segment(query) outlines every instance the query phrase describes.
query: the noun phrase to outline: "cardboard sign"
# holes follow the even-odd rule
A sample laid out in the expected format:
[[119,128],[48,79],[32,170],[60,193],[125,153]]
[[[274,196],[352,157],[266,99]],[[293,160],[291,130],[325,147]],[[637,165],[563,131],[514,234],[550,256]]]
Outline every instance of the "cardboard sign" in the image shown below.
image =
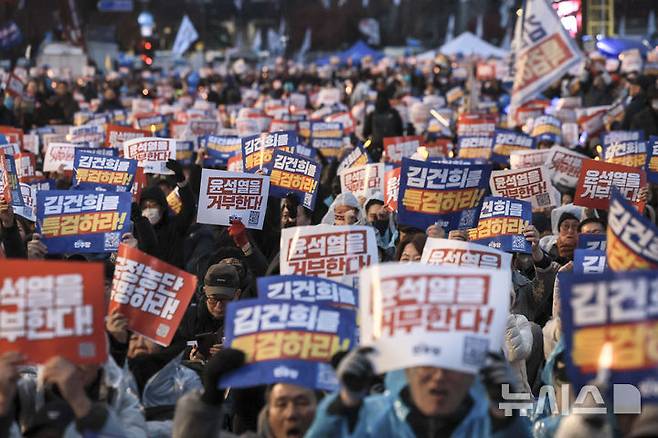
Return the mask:
[[475,136],[468,136],[458,138],[458,158],[475,159],[482,159],[487,160],[492,156],[493,137]]
[[646,200],[646,175],[643,170],[626,166],[587,159],[583,163],[577,185],[573,204],[586,207],[607,210],[612,187],[619,189],[623,196],[635,204],[639,211],[643,211]]
[[60,166],[62,166],[63,170],[72,170],[75,153],[76,145],[72,143],[49,143],[46,149],[43,165],[43,172],[55,172],[59,170]]
[[648,180],[653,184],[658,184],[658,136],[651,136],[648,142],[647,147],[647,158],[645,167],[647,174]]
[[8,155],[0,154],[0,193],[2,193],[5,202],[13,207],[20,207],[25,206],[21,195],[18,177],[14,157]]
[[239,219],[247,228],[262,229],[266,211],[270,184],[269,177],[259,175],[208,169],[202,170],[197,216],[197,222],[202,223],[229,226],[232,219]]
[[368,198],[377,193],[383,193],[385,189],[384,182],[384,175],[385,167],[384,163],[373,163],[358,167],[354,167],[344,170],[339,174],[341,185],[341,192],[345,193],[350,192],[357,197],[361,197]]
[[209,165],[216,166],[225,166],[230,158],[240,154],[241,152],[242,142],[239,136],[220,135],[210,135],[205,137],[204,144],[208,157]]
[[144,168],[144,173],[165,174],[173,174],[166,166],[167,160],[171,159],[176,160],[176,140],[169,138],[147,137],[141,137],[123,141],[124,158],[138,160],[138,166]]
[[292,193],[298,198],[300,205],[311,210],[315,209],[315,204],[319,187],[322,168],[320,164],[297,154],[290,154],[278,149],[276,149],[270,162],[267,167],[268,173],[270,176],[270,196],[282,198]]
[[524,228],[532,223],[532,208],[529,202],[507,198],[490,196],[485,198],[481,210],[477,227],[468,230],[468,240],[508,252],[516,252],[530,254],[531,246],[523,234]]
[[387,163],[400,164],[403,158],[409,158],[416,153],[421,144],[422,138],[421,136],[399,136],[397,137],[385,137],[383,140],[383,145],[385,152],[385,159]]
[[103,156],[86,153],[80,150],[76,150],[75,154],[73,170],[73,186],[85,190],[93,190],[99,189],[121,192],[129,192],[132,186],[137,167],[137,161],[134,160]]
[[[222,376],[218,386],[235,388],[278,383],[285,383],[331,391],[337,390],[339,386],[330,363],[332,356],[339,351],[344,351],[356,347],[356,316],[354,310],[337,308],[324,304],[261,299],[236,301],[228,304],[226,317],[225,344],[244,352],[246,357],[246,364],[235,371]],[[271,348],[262,348],[265,344]]]
[[378,262],[378,252],[374,229],[368,226],[345,226],[317,225],[315,226],[301,226],[283,229],[281,236],[280,269],[281,275],[305,275],[331,279],[353,287],[357,281],[358,273],[365,267]]
[[479,268],[502,269],[511,269],[512,255],[487,246],[469,242],[465,242],[458,240],[435,238],[428,238],[424,247],[420,262],[431,265],[446,266],[450,265],[455,266],[461,266]]
[[607,270],[606,251],[583,249],[576,249],[574,253],[573,272],[576,274],[590,274],[601,273]]
[[546,164],[547,169],[551,174],[552,182],[556,185],[561,185],[570,188],[575,188],[577,184],[583,163],[588,158],[582,155],[560,146],[553,146],[551,149],[551,154]]
[[513,153],[519,152],[530,153],[535,146],[535,140],[530,136],[516,131],[500,129],[496,129],[494,135],[493,143],[492,160],[499,163],[506,164],[510,162],[510,158]]
[[272,300],[278,300],[302,302],[307,303],[328,304],[332,306],[352,309],[356,309],[358,305],[358,291],[355,289],[334,281],[316,277],[296,275],[285,275],[283,276],[273,276],[261,277],[257,279],[258,298]]
[[479,207],[486,190],[491,172],[491,165],[466,165],[444,164],[411,160],[404,158],[400,174],[400,187],[398,201],[399,223],[416,227],[423,230],[434,223],[447,230],[471,228],[477,224],[477,216]]
[[508,314],[511,277],[508,270],[501,270],[448,266],[430,266],[419,264],[384,263],[362,270],[360,278],[360,303],[359,312],[361,344],[375,347],[377,353],[371,356],[377,373],[410,367],[427,366],[438,367],[473,374],[483,367],[488,351],[498,351],[501,347]]
[[99,263],[90,263],[51,261],[32,261],[7,259],[0,262],[0,313],[2,320],[0,327],[0,352],[17,351],[26,356],[26,363],[41,364],[56,356],[61,356],[76,364],[103,364],[107,357],[106,334],[104,324],[103,265]]
[[151,132],[147,130],[137,129],[127,126],[107,124],[106,127],[105,147],[118,148],[123,151],[123,141],[151,136]]
[[[512,151],[509,157],[510,167],[512,169],[524,169],[538,166],[542,166],[546,164],[548,159],[552,155],[552,151],[549,149],[544,149],[540,150],[520,150]],[[551,173],[546,169],[548,174]]]
[[566,354],[568,380],[579,388],[593,380],[599,369],[603,347],[607,342],[612,348],[608,383],[611,388],[614,383],[631,384],[640,391],[643,399],[655,402],[658,398],[653,388],[658,375],[658,359],[654,353],[654,334],[658,328],[658,309],[655,304],[655,296],[658,272],[652,271],[582,275],[574,273],[563,273],[560,278],[561,322]]
[[370,159],[368,155],[365,151],[362,146],[358,145],[342,160],[337,169],[338,174],[344,170],[353,167],[357,167],[362,166],[369,163]]
[[131,194],[127,193],[118,193],[87,191],[67,191],[61,190],[43,191],[39,190],[37,194],[37,229],[42,241],[47,247],[49,253],[91,253],[112,252],[118,249],[121,236],[130,231]]
[[400,177],[400,167],[397,167],[384,173],[384,181],[385,189],[384,194],[385,206],[389,211],[394,212],[398,212],[398,204]]
[[540,166],[536,167],[517,170],[509,170],[493,171],[490,180],[490,184],[492,195],[505,197],[527,201],[531,203],[533,210],[560,206],[560,197],[559,193],[552,185],[545,167]]
[[271,161],[273,152],[275,148],[281,148],[286,152],[292,152],[297,143],[297,136],[295,132],[290,131],[288,132],[277,132],[257,135],[242,138],[242,146],[241,150],[243,163],[243,167],[246,172],[254,173],[257,170],[264,170]]
[[617,190],[612,190],[608,215],[607,246],[606,250],[608,265],[612,271],[623,271],[653,269],[658,269],[658,229],[653,223],[638,212]]
[[160,345],[166,346],[170,344],[196,290],[197,277],[168,264],[137,249],[121,244],[118,250],[112,286],[108,315],[117,310],[128,318],[128,329],[150,339]]

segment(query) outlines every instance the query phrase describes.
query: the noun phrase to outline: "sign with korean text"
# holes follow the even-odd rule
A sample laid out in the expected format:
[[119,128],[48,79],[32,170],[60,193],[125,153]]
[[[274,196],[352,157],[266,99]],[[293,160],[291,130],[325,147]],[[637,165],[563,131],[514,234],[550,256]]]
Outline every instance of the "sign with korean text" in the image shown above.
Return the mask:
[[425,229],[432,224],[436,224],[447,230],[471,228],[477,224],[478,209],[486,190],[491,172],[491,165],[467,165],[445,164],[412,160],[404,158],[400,173],[400,187],[398,201],[399,223],[406,225],[414,226],[420,229]]
[[128,330],[142,335],[161,345],[166,346],[170,344],[195,292],[197,280],[195,276],[166,263],[137,249],[124,245],[120,245],[116,261],[108,314],[118,310],[128,318]]
[[374,229],[368,226],[344,226],[318,225],[316,226],[301,226],[283,229],[281,237],[280,268],[281,275],[305,275],[331,279],[353,287],[360,271],[365,267],[378,262],[378,252]]
[[573,204],[591,208],[607,209],[612,187],[617,188],[625,198],[634,203],[639,210],[643,211],[646,198],[646,188],[647,184],[645,172],[640,169],[626,166],[587,159],[583,163],[577,185]]
[[43,172],[53,172],[58,171],[61,166],[63,170],[72,170],[76,145],[72,143],[49,143],[45,151],[43,166]]
[[212,161],[211,165],[216,166],[226,165],[229,159],[234,156],[240,154],[242,145],[240,137],[228,135],[210,135],[205,138],[205,148],[209,158],[208,161]]
[[547,142],[552,144],[561,143],[561,122],[557,117],[549,115],[541,115],[533,120],[531,136],[538,142]]
[[201,184],[198,203],[197,222],[203,223],[229,226],[232,219],[239,219],[247,228],[262,229],[266,210],[269,191],[269,177],[259,175],[208,169],[202,169]]
[[607,244],[606,234],[582,233],[578,233],[578,239],[577,248],[580,249],[594,250],[605,251]]
[[332,306],[345,308],[356,309],[358,304],[358,290],[338,282],[322,278],[309,276],[295,275],[284,275],[282,276],[273,276],[261,277],[257,279],[258,293],[258,297],[262,299],[292,301],[308,303],[328,304]]
[[474,136],[480,136],[489,137],[493,135],[496,128],[497,116],[488,114],[472,113],[463,113],[458,117],[457,124],[457,137]]
[[21,153],[14,155],[14,157],[16,164],[16,169],[18,177],[20,182],[29,182],[36,178],[36,157],[34,153],[28,152],[21,152]]
[[282,198],[291,193],[295,194],[299,201],[300,205],[310,210],[314,209],[317,196],[322,168],[319,163],[296,154],[287,153],[277,149],[273,153],[272,159],[268,165],[268,173],[270,177],[270,195],[276,197]]
[[343,171],[339,174],[341,185],[341,193],[350,192],[358,197],[363,197],[367,198],[372,196],[376,193],[384,193],[384,175],[385,167],[384,163],[372,163],[362,166],[349,168]]
[[575,188],[579,178],[581,169],[583,166],[583,162],[587,157],[560,146],[553,146],[551,149],[551,154],[546,164],[547,169],[551,174],[552,181],[556,185],[561,185],[570,188]]
[[530,136],[516,131],[501,129],[496,129],[494,134],[492,160],[499,163],[505,164],[509,162],[512,154],[518,151],[521,151],[529,153],[535,147],[535,140]]
[[102,125],[86,125],[82,126],[76,126],[69,128],[69,131],[67,135],[67,140],[72,143],[88,142],[91,144],[98,144],[102,143],[105,137],[105,132]]
[[631,167],[642,167],[645,165],[647,158],[647,144],[645,141],[633,140],[621,141],[611,143],[610,145],[604,146],[603,155],[603,160],[608,163],[619,164]]
[[655,334],[658,330],[658,272],[654,271],[614,272],[585,275],[565,273],[560,277],[561,311],[560,315],[565,346],[567,365],[569,380],[578,388],[588,384],[597,375],[604,345],[609,344],[612,355],[609,371],[608,384],[621,383],[632,384],[639,390],[643,399],[654,401],[658,398],[653,388],[658,377],[658,355],[655,348]]
[[573,272],[576,274],[590,274],[601,273],[607,270],[606,251],[583,249],[575,249],[574,253]]
[[137,161],[133,160],[85,153],[80,150],[76,150],[73,169],[73,186],[85,190],[95,190],[99,188],[106,190],[121,192],[129,192],[132,186],[137,167]]
[[287,152],[292,152],[297,143],[297,136],[295,132],[290,131],[288,132],[276,132],[257,135],[242,138],[242,154],[243,166],[246,172],[254,172],[257,170],[265,169],[272,159],[272,155],[275,148],[281,148]]
[[527,201],[531,203],[533,210],[559,206],[560,204],[560,198],[559,193],[553,186],[544,166],[515,170],[507,170],[493,171],[491,175],[490,184],[492,195],[505,197]]
[[129,232],[130,228],[131,194],[127,193],[84,191],[67,191],[61,190],[43,191],[39,190],[37,194],[37,229],[42,241],[47,247],[49,253],[89,253],[112,252],[117,250],[123,234]]
[[397,369],[421,366],[439,367],[472,374],[477,372],[484,364],[487,353],[501,349],[508,313],[511,277],[508,270],[486,269],[450,266],[430,266],[418,263],[406,264],[386,263],[373,266],[362,271],[360,278],[360,302],[359,311],[361,344],[375,347],[377,354],[371,355],[377,374]]
[[383,140],[383,145],[386,156],[386,162],[396,164],[401,164],[402,158],[406,157],[409,158],[416,153],[421,144],[422,138],[421,136],[399,136],[397,137],[385,137]]
[[479,221],[476,228],[468,229],[468,235],[469,241],[473,241],[502,251],[526,253],[531,253],[531,245],[524,236],[523,231],[532,221],[532,208],[529,202],[507,198],[490,196],[485,198],[480,212]]
[[480,244],[469,242],[464,242],[459,240],[436,238],[428,238],[424,247],[420,262],[432,265],[444,266],[449,265],[480,268],[501,269],[510,269],[512,256],[508,253]]
[[385,184],[384,197],[385,205],[387,209],[393,212],[397,212],[398,208],[398,204],[400,176],[400,166],[385,172],[384,177],[384,186]]
[[608,265],[612,271],[623,271],[653,269],[658,269],[658,230],[655,225],[636,210],[634,206],[617,191],[613,189],[608,214],[607,245],[606,249]]
[[103,364],[107,357],[106,334],[104,324],[103,265],[99,263],[13,260],[8,258],[0,264],[0,351],[17,351],[26,356],[26,362],[30,364],[41,364],[56,356],[61,356],[76,364]]
[[123,141],[124,157],[128,159],[133,159],[138,161],[138,166],[144,168],[144,173],[165,174],[169,174],[173,173],[165,166],[168,159],[176,159],[176,140],[169,138],[147,137],[142,137]]
[[337,174],[348,168],[362,166],[370,162],[369,156],[363,148],[362,146],[358,145],[342,160],[337,169]]
[[510,167],[512,169],[522,169],[545,165],[547,161],[552,153],[551,149],[542,149],[540,150],[518,150],[512,151],[509,157]]
[[647,144],[647,157],[645,169],[646,169],[648,180],[653,184],[658,184],[658,136],[651,136]]
[[477,136],[467,136],[458,138],[458,158],[477,159],[483,159],[488,160],[492,154],[493,137]]
[[338,158],[344,145],[343,138],[314,138],[314,137],[310,139],[310,146],[314,149],[318,151],[326,158],[330,159],[334,159]]
[[149,137],[152,133],[148,130],[136,129],[131,127],[119,125],[115,125],[107,124],[106,129],[105,146],[116,148],[123,150],[123,141],[145,137]]
[[3,196],[5,202],[13,207],[22,207],[24,204],[20,190],[19,181],[16,169],[16,164],[14,159],[11,155],[0,154],[0,192]]
[[180,140],[176,140],[176,160],[184,166],[188,166],[194,162],[195,154],[195,142],[191,140]]
[[170,117],[162,114],[152,113],[147,113],[143,114],[139,114],[135,115],[135,127],[138,129],[145,130],[151,133],[153,137],[167,136],[168,134],[167,124]]
[[212,119],[201,119],[193,118],[187,122],[186,132],[193,137],[201,137],[213,135],[217,133],[219,128],[219,121]]
[[277,383],[285,383],[331,391],[338,389],[338,383],[330,363],[332,356],[339,351],[344,351],[356,347],[356,316],[354,310],[332,307],[327,304],[261,299],[232,302],[227,307],[225,343],[232,348],[245,352],[245,364],[237,370],[221,377],[219,387],[246,387]]

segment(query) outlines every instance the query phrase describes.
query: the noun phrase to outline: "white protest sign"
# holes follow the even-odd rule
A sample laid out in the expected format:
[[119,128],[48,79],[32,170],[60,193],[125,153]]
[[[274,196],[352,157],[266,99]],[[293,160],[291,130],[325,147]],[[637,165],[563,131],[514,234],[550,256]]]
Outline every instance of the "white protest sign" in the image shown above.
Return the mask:
[[551,154],[548,159],[546,167],[551,174],[552,182],[556,185],[561,185],[575,189],[583,162],[587,157],[563,147],[554,145],[551,149]]
[[247,228],[262,229],[266,211],[269,192],[269,177],[255,174],[223,171],[210,169],[202,169],[200,190],[198,202],[197,222],[202,223],[229,226],[232,219],[239,219]]
[[531,167],[540,166],[546,163],[552,154],[551,149],[543,149],[537,150],[534,149],[530,150],[521,150],[511,151],[510,156],[510,165],[511,169],[522,169]]
[[144,168],[144,173],[165,174],[172,174],[172,171],[166,168],[166,161],[170,159],[176,160],[176,139],[167,138],[149,137],[140,137],[123,141],[124,154],[124,158],[134,159],[138,161],[138,166]]
[[512,255],[484,245],[451,239],[433,238],[428,238],[424,247],[420,262],[431,265],[446,266],[450,265],[480,268],[501,269],[510,269],[511,265]]
[[46,149],[43,166],[43,172],[54,172],[59,170],[60,166],[63,166],[63,170],[73,170],[73,164],[76,146],[75,144],[67,143],[49,143]]
[[436,367],[474,374],[483,366],[488,352],[501,350],[509,309],[511,279],[510,270],[487,269],[451,266],[430,266],[418,263],[384,263],[362,270],[360,276],[360,302],[361,345],[374,346],[376,353],[370,356],[378,374],[399,369],[422,366]]
[[352,225],[348,226],[318,225],[287,228],[282,230],[280,260],[280,275],[308,275],[331,279],[350,286],[355,286],[358,282],[358,273],[365,267],[378,262],[378,250],[373,227]]
[[530,168],[513,170],[507,170],[493,171],[490,178],[490,186],[493,196],[500,196],[527,201],[531,203],[533,210],[558,206],[560,202],[560,196],[558,191],[554,187],[551,182],[549,174],[544,166],[538,166]]
[[385,167],[384,163],[375,163],[346,169],[339,173],[341,185],[341,193],[350,192],[356,196],[368,198],[378,192],[383,194],[385,189],[384,182]]

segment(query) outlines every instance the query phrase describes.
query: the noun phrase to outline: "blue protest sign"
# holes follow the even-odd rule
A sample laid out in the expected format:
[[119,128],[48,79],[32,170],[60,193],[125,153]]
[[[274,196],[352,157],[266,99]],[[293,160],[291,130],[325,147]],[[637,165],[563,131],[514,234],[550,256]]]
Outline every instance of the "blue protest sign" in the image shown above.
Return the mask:
[[272,159],[272,155],[275,148],[281,148],[287,152],[292,152],[298,143],[297,134],[293,131],[279,131],[281,132],[266,133],[242,138],[242,158],[244,171],[252,173],[260,169],[265,169],[267,165]]
[[491,157],[492,161],[502,164],[509,164],[511,152],[518,150],[532,150],[535,146],[535,140],[530,136],[523,133],[511,130],[501,129],[496,129],[494,135],[492,156]]
[[315,207],[315,203],[317,195],[319,189],[322,166],[316,162],[297,154],[286,153],[279,149],[275,149],[271,160],[266,166],[267,172],[270,176],[270,196],[282,198],[290,193],[294,194],[298,198],[300,205],[312,211]]
[[93,154],[89,154],[76,149],[74,158],[73,169],[73,185],[76,189],[89,190],[95,190],[100,189],[121,192],[130,192],[137,169],[137,160],[119,158]]
[[605,234],[584,234],[580,233],[578,236],[577,248],[582,249],[594,250],[605,251],[607,239]]
[[477,243],[508,252],[531,253],[531,245],[524,236],[523,232],[525,228],[532,223],[532,206],[530,202],[510,198],[489,196],[485,198],[481,208],[477,227],[468,230],[469,241]]
[[183,165],[190,165],[194,160],[194,156],[195,142],[190,140],[176,140],[176,160]]
[[226,166],[230,158],[241,153],[241,148],[242,144],[239,136],[227,135],[209,135],[204,138],[204,146],[209,157],[204,161],[204,165],[211,166]]
[[38,191],[36,195],[37,205],[36,213],[37,221],[37,232],[41,235],[41,239],[48,249],[48,253],[93,253],[112,252],[117,250],[120,243],[121,235],[130,231],[131,193],[52,190],[54,191]]
[[605,251],[597,250],[577,249],[574,251],[573,272],[579,274],[586,274],[601,273],[607,270],[607,263]]
[[275,276],[261,277],[257,279],[258,293],[258,297],[262,299],[277,300],[289,300],[308,303],[328,304],[339,307],[356,309],[358,305],[358,293],[356,289],[334,281],[318,277],[298,275],[284,275],[282,276]]
[[311,388],[332,391],[339,387],[330,363],[331,358],[336,352],[349,350],[356,345],[356,314],[355,310],[338,308],[323,304],[308,304],[295,301],[279,301],[263,299],[255,299],[232,302],[228,304],[226,314],[225,344],[245,352],[246,364],[237,370],[222,377],[218,383],[218,387],[251,387],[257,385],[280,383],[289,383]]
[[646,160],[645,167],[647,174],[647,178],[649,182],[654,184],[658,184],[658,136],[651,136],[648,142],[647,147],[647,155]]
[[2,189],[1,193],[4,197],[5,201],[14,207],[24,207],[24,202],[21,193],[17,172],[16,163],[14,157],[10,155],[0,155],[0,186]]

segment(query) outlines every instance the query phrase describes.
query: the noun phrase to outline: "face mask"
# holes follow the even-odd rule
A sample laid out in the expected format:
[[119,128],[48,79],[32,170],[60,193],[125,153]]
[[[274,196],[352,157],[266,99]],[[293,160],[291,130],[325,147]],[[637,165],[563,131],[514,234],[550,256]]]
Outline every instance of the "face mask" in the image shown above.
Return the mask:
[[378,230],[380,234],[381,235],[385,234],[386,230],[388,229],[389,221],[390,220],[377,220],[372,223],[372,226]]
[[157,224],[160,220],[161,218],[161,214],[159,209],[157,208],[146,208],[142,210],[142,216],[146,217],[152,225],[153,225]]

